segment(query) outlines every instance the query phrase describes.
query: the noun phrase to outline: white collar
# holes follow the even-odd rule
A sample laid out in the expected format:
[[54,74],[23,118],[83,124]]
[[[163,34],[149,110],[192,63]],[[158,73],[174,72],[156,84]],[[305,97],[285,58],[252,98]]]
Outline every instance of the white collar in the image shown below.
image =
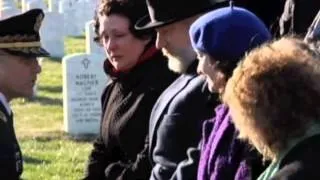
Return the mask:
[[6,98],[3,93],[0,92],[0,101],[4,106],[8,114],[11,115],[12,112],[9,104]]

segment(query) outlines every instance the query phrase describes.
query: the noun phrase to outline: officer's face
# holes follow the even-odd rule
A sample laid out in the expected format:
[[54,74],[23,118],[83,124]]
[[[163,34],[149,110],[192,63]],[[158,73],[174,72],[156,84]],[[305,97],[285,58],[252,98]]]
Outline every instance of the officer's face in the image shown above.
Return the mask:
[[6,97],[10,102],[13,98],[22,97],[31,97],[33,94],[33,86],[35,85],[37,78],[37,74],[41,72],[41,68],[38,63],[37,59],[34,57],[28,57],[16,56],[8,54],[1,53],[0,60],[0,90]]

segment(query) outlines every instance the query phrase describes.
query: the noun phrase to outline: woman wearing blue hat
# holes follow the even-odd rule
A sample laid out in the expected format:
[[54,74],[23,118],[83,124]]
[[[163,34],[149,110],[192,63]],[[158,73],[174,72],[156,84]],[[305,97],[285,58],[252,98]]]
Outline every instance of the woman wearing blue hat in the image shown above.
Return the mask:
[[[269,40],[272,37],[263,22],[252,13],[244,9],[232,6],[214,10],[204,15],[194,22],[191,27],[189,32],[193,48],[196,50],[199,61],[198,72],[207,78],[208,87],[211,92],[218,92],[222,97],[227,80],[232,74],[233,70],[237,65],[240,59],[251,49]],[[204,180],[208,179],[212,180],[247,179],[255,179],[263,171],[262,158],[245,143],[237,139],[238,133],[232,122],[228,108],[224,103],[215,108],[216,116],[210,120],[205,121],[203,125],[203,137],[201,143],[201,153],[198,171],[198,180]]]

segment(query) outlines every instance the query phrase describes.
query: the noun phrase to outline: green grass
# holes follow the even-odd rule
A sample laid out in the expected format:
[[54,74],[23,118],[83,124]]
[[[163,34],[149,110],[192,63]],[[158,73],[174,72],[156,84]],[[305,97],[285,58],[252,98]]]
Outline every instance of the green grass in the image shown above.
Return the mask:
[[[38,87],[38,93],[36,97],[32,99],[19,99],[15,100],[11,103],[15,116],[15,129],[22,151],[24,158],[24,171],[21,178],[31,180],[73,180],[80,179],[83,175],[85,164],[92,146],[92,137],[87,141],[83,141],[75,140],[63,131],[63,119],[62,96],[62,68],[60,59],[44,59],[42,62],[42,72],[39,76]],[[84,45],[84,37],[71,38],[69,37],[65,39],[66,50],[66,54],[81,52],[85,52]]]
[[67,44],[66,48],[65,46],[65,51],[69,53],[69,54],[72,53],[85,52],[85,41],[84,37],[67,37],[65,40],[65,44]]
[[32,135],[31,132],[34,133],[48,131],[48,132],[62,129],[62,122],[63,118],[62,107],[62,74],[61,65],[60,61],[54,61],[50,59],[44,59],[42,63],[42,72],[39,76],[38,83],[38,93],[36,98],[30,101],[22,99],[17,100],[13,103],[13,107],[15,111],[16,125],[16,130],[19,137],[27,135]]
[[22,139],[21,148],[23,149],[25,164],[23,178],[33,180],[39,179],[47,180],[45,179],[58,180],[76,180],[80,179],[83,174],[85,163],[87,159],[89,150],[90,152],[91,143],[78,142],[64,138],[64,136],[55,136],[57,137],[45,138],[38,137],[36,138],[30,138]]

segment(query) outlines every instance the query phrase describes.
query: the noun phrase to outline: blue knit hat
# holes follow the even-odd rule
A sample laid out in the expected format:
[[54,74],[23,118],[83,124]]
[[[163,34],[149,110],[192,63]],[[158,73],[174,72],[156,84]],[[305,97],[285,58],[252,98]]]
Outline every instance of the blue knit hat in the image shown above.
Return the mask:
[[230,6],[232,7],[226,7],[214,10],[202,16],[193,23],[190,28],[189,33],[191,39],[192,47],[201,52],[209,54],[213,58],[219,61],[235,61],[237,62],[244,56],[245,52],[263,43],[272,38],[270,33],[262,21],[252,13],[242,8]]

